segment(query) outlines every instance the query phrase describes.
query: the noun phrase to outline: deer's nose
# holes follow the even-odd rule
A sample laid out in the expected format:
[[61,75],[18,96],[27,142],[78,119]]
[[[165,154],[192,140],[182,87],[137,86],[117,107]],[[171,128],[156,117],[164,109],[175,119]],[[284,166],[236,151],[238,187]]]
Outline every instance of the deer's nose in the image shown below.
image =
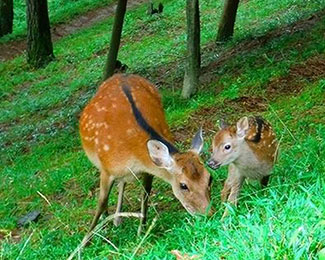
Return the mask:
[[221,164],[213,159],[212,157],[207,163],[207,164],[211,169],[215,169],[214,170],[219,168]]

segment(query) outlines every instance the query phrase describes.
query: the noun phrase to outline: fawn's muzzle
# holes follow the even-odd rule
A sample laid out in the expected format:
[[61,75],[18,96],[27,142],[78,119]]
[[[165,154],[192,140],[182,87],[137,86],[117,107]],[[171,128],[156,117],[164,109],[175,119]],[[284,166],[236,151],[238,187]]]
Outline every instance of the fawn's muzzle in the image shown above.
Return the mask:
[[214,170],[219,168],[221,164],[221,163],[218,162],[211,158],[207,163],[208,167],[210,167],[211,169],[215,169]]

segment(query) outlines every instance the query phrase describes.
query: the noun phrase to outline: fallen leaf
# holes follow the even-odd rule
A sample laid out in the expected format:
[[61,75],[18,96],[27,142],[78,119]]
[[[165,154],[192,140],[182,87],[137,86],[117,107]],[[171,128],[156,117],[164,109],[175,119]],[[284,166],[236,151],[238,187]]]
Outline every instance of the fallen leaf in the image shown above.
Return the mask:
[[190,256],[188,254],[184,253],[184,254],[177,250],[171,250],[171,254],[175,255],[175,256],[177,260],[192,260],[199,259],[199,256],[196,255]]

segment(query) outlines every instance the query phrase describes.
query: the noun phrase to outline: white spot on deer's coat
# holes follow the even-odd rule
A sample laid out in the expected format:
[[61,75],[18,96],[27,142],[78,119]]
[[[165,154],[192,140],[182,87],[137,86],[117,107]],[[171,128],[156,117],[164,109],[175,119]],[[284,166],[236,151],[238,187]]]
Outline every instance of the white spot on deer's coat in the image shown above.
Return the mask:
[[98,138],[95,138],[95,144],[98,144]]
[[135,131],[132,129],[127,129],[127,131],[126,131],[128,135],[130,135]]
[[104,151],[108,151],[109,149],[109,147],[106,143],[103,147]]

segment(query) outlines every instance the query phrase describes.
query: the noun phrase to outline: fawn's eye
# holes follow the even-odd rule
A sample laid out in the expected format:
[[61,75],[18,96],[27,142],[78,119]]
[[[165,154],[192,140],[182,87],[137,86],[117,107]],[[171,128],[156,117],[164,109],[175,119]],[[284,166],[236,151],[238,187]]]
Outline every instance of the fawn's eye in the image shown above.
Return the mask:
[[228,144],[223,147],[227,150],[229,150],[231,147],[231,145]]
[[180,183],[180,188],[183,190],[188,190],[188,188],[186,184],[184,183]]

